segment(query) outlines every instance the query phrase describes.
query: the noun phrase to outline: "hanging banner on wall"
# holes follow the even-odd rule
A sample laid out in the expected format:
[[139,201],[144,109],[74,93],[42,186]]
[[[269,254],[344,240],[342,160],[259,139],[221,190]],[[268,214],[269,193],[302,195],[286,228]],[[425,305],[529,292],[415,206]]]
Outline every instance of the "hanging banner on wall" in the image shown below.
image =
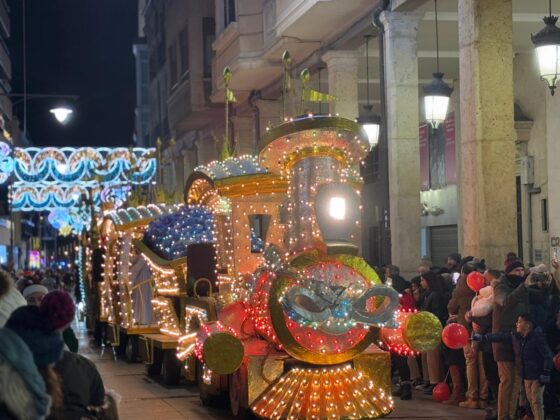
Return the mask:
[[455,120],[454,113],[450,113],[444,122],[445,150],[445,179],[447,185],[456,183],[456,151],[455,128]]
[[420,188],[423,192],[430,189],[430,184],[429,175],[430,171],[429,152],[429,146],[428,142],[429,138],[429,129],[428,125],[424,124],[419,127],[419,142],[420,164]]

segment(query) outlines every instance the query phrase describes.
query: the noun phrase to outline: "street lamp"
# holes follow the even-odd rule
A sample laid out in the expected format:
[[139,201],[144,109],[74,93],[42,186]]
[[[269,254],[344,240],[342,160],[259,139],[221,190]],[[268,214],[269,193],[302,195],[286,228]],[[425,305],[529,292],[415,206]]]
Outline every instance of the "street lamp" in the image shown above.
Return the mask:
[[531,34],[531,38],[536,50],[539,66],[539,71],[541,79],[546,81],[552,95],[554,95],[557,81],[560,76],[560,29],[556,25],[558,18],[557,16],[552,16],[551,7],[551,0],[549,0],[549,16],[545,16],[543,20],[546,26],[535,34]]
[[363,106],[364,111],[357,119],[358,124],[362,126],[367,135],[369,144],[371,149],[378,144],[381,121],[381,117],[373,112],[371,103],[370,105],[369,90],[369,40],[374,36],[370,35],[365,35],[364,37],[366,41],[366,105]]
[[65,107],[59,107],[51,109],[50,108],[50,113],[54,114],[54,116],[58,122],[64,125],[65,124],[69,121],[69,118],[73,112],[73,110],[69,108]]
[[436,46],[436,71],[433,75],[433,79],[430,84],[423,87],[425,98],[424,96],[425,119],[434,129],[446,119],[447,112],[449,101],[453,88],[447,85],[443,80],[444,75],[439,69],[439,51],[438,30],[437,7],[437,0],[434,0],[435,8],[435,24]]

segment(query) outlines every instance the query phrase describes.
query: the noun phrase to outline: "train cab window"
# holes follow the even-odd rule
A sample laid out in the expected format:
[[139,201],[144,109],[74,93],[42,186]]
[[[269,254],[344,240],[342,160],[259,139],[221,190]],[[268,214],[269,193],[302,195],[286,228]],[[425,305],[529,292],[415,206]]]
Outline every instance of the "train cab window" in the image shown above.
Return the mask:
[[255,214],[249,215],[250,241],[251,253],[263,253],[266,241],[266,234],[268,229],[268,225],[270,220],[270,216],[265,214]]

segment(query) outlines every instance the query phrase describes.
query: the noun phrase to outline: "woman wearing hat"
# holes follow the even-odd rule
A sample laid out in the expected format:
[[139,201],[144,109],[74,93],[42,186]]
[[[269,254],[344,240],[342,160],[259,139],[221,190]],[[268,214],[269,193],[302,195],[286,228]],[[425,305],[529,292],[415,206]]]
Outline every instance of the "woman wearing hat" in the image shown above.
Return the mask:
[[0,408],[5,408],[11,416],[5,418],[28,419],[41,419],[62,407],[63,397],[59,380],[53,366],[61,359],[64,344],[60,330],[74,318],[74,308],[67,305],[67,297],[54,292],[44,298],[40,306],[29,305],[18,308],[11,315],[4,329],[0,330],[0,387]]

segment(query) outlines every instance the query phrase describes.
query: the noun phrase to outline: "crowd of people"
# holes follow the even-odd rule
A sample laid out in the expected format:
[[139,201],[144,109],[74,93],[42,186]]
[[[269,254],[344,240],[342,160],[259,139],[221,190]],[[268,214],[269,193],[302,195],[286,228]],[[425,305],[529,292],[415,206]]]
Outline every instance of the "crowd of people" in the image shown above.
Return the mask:
[[[442,342],[437,348],[418,355],[392,355],[395,374],[400,377],[400,387],[393,393],[404,400],[413,398],[413,388],[431,395],[438,384],[448,382],[452,390],[448,399],[442,403],[469,409],[486,409],[486,419],[509,419],[560,419],[560,372],[553,367],[553,357],[560,352],[560,264],[555,258],[552,262],[552,273],[543,265],[527,268],[513,252],[507,255],[502,269],[487,267],[484,260],[471,257],[462,258],[458,253],[449,254],[445,267],[433,267],[431,261],[423,260],[418,269],[418,275],[408,281],[401,276],[398,267],[389,265],[380,270],[385,283],[395,288],[401,295],[401,307],[405,310],[423,310],[434,314],[444,326],[451,323],[459,323],[469,331],[471,339],[460,349],[451,349]],[[484,274],[485,286],[475,293],[468,285],[468,275],[477,271]]]
[[102,379],[93,362],[78,353],[78,341],[71,326],[76,314],[75,294],[76,286],[74,273],[49,270],[44,272],[36,271],[9,272],[6,267],[1,267],[0,276],[0,420],[8,419],[12,420],[61,419],[75,420],[88,419],[118,419],[115,400],[105,390]]

